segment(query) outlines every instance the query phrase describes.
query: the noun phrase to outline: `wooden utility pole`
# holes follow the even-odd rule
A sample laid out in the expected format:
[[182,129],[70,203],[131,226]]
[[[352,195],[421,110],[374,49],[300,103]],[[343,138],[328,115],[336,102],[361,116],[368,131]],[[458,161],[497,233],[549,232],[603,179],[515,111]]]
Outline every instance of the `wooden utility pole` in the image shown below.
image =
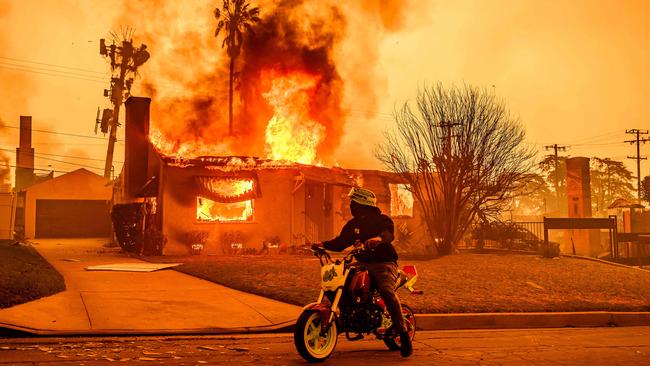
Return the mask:
[[127,30],[122,37],[121,45],[116,45],[117,37],[113,34],[113,43],[109,46],[107,46],[104,39],[100,39],[100,54],[110,60],[111,71],[114,73],[111,79],[111,86],[110,90],[104,89],[104,96],[109,98],[113,107],[112,113],[107,113],[106,109],[100,121],[98,117],[96,122],[101,124],[101,131],[104,133],[109,132],[109,139],[104,171],[104,178],[111,179],[112,166],[113,160],[114,150],[119,122],[119,114],[121,106],[126,98],[130,97],[130,90],[137,72],[138,67],[146,62],[150,56],[144,44],[137,48],[134,48],[132,38],[132,31]]
[[644,143],[650,141],[650,138],[641,138],[640,135],[646,135],[650,132],[647,130],[632,129],[630,130],[626,130],[625,134],[631,134],[636,136],[636,139],[632,140],[627,140],[624,142],[632,144],[636,143],[636,148],[637,152],[636,157],[632,156],[628,156],[628,159],[633,159],[637,161],[637,196],[640,204],[641,196],[641,181],[640,164],[641,160],[647,160],[647,157],[642,157],[640,154],[640,142]]
[[559,161],[558,151],[566,151],[567,146],[563,146],[556,144],[552,144],[554,145],[549,145],[545,146],[545,150],[554,149],[554,162],[555,166],[554,179],[554,187],[556,194],[556,208],[559,212],[560,208],[560,204],[559,181],[559,165],[558,161]]

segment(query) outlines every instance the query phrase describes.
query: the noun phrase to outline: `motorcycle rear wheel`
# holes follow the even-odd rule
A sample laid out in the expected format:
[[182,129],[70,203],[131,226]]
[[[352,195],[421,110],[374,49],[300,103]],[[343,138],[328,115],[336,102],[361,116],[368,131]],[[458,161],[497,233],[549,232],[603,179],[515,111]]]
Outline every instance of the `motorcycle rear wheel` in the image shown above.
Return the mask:
[[[409,306],[405,304],[401,304],[403,317],[404,317],[405,321],[409,323],[409,338],[413,341],[415,334],[416,325],[415,316],[412,310]],[[399,340],[399,335],[394,337],[382,338],[387,347],[391,350],[401,350],[401,343]]]
[[323,320],[320,312],[312,310],[308,310],[303,312],[297,320],[294,332],[294,343],[298,352],[303,358],[309,362],[321,362],[327,359],[334,351],[337,341],[338,332],[335,321],[332,323],[326,334],[321,335],[321,322],[325,321]]

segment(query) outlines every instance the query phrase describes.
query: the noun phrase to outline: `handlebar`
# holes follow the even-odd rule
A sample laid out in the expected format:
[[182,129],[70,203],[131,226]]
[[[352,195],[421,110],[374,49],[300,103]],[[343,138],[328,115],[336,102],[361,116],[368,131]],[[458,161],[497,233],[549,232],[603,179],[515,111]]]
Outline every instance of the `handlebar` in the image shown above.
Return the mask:
[[[353,249],[349,253],[344,256],[343,260],[346,264],[352,262],[354,256],[364,251],[368,250],[368,245],[365,243],[357,240],[353,245]],[[326,263],[332,262],[332,258],[326,250],[322,248],[314,249],[310,247],[309,249],[313,252],[316,257],[318,257],[322,267]],[[323,258],[325,258],[325,262],[323,262]]]

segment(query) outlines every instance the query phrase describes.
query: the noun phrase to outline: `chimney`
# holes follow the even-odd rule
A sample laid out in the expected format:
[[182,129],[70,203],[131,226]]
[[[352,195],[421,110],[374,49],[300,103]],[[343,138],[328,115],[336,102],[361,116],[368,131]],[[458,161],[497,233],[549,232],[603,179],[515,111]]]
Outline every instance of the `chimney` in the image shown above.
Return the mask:
[[31,145],[32,135],[32,116],[20,116],[20,129],[19,146],[16,150],[16,168],[15,185],[16,191],[20,191],[32,185],[34,180],[34,150]]
[[149,131],[150,105],[151,99],[143,97],[132,97],[127,98],[125,105],[126,112],[125,117],[125,159],[123,171],[124,175],[125,194],[132,198],[137,197],[141,191],[144,185],[150,177],[147,170],[148,162],[149,140],[148,142]]

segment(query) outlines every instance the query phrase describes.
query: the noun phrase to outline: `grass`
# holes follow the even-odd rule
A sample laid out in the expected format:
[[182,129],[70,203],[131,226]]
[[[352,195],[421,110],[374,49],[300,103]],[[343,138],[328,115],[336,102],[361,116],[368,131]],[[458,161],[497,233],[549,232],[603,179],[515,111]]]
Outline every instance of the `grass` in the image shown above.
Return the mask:
[[31,301],[65,290],[65,283],[62,276],[30,246],[19,244],[13,241],[5,240],[0,240],[0,308],[5,308]]
[[[400,261],[400,265],[411,263],[417,266],[419,274],[417,288],[424,291],[424,295],[411,295],[405,291],[400,291],[401,298],[419,313],[509,312],[568,311],[650,311],[650,272],[619,267],[591,261],[571,258],[547,259],[532,255],[508,254],[459,254],[426,261]],[[297,305],[303,305],[316,300],[319,291],[320,277],[318,260],[312,258],[292,256],[246,256],[242,257],[196,257],[176,269],[185,273],[237,289]]]

